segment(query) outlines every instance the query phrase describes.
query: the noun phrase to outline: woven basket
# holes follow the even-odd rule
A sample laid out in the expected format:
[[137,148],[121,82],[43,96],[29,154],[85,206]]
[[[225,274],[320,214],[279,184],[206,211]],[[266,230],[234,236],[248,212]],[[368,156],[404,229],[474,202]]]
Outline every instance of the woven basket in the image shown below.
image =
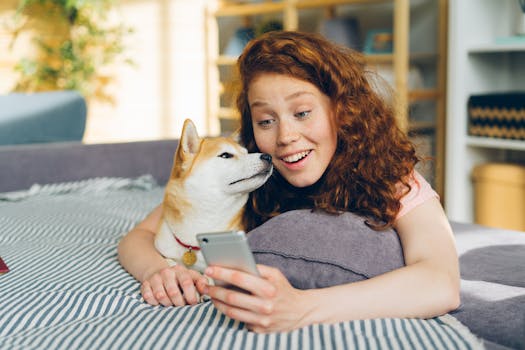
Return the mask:
[[469,135],[487,137],[507,139],[525,140],[525,92],[517,92],[515,93],[509,93],[474,95],[469,98],[468,105],[468,131]]

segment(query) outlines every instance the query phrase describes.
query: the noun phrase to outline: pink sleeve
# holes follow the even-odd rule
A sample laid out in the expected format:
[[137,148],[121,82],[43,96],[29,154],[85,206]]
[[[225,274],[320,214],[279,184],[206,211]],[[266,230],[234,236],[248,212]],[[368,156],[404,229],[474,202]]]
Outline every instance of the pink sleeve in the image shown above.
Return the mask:
[[411,177],[410,182],[411,190],[403,196],[400,200],[401,204],[401,208],[396,217],[396,220],[403,216],[416,207],[431,198],[439,198],[438,194],[434,191],[430,185],[415,169]]

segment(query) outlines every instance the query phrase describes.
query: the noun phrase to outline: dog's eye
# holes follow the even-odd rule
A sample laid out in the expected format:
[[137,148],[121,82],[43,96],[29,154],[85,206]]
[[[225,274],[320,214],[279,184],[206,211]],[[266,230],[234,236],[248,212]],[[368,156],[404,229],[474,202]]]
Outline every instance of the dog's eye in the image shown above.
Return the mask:
[[224,152],[220,154],[219,157],[226,159],[232,158],[233,156],[233,154],[226,152]]

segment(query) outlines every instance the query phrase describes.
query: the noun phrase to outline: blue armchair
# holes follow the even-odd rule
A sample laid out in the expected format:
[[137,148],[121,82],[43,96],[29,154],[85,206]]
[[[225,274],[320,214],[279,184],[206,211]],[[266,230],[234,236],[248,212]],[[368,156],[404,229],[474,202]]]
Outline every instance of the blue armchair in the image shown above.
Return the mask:
[[68,141],[81,141],[85,132],[87,109],[85,99],[76,91],[52,91],[50,92],[22,93],[13,93],[5,95],[0,95],[0,145],[6,145]]

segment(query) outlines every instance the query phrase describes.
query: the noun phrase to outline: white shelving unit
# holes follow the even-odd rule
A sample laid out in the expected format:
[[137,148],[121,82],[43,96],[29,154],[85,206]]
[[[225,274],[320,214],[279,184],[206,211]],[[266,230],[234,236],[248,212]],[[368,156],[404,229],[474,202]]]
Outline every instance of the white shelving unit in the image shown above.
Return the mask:
[[467,222],[473,222],[474,203],[471,173],[474,166],[481,163],[511,161],[525,164],[525,141],[500,139],[469,136],[467,130],[468,117],[467,104],[469,96],[476,94],[512,91],[525,91],[525,41],[508,44],[498,44],[502,39],[514,35],[514,19],[517,11],[521,11],[517,0],[462,0],[450,2],[449,7],[447,104],[445,195],[445,207],[448,217],[452,220]]

